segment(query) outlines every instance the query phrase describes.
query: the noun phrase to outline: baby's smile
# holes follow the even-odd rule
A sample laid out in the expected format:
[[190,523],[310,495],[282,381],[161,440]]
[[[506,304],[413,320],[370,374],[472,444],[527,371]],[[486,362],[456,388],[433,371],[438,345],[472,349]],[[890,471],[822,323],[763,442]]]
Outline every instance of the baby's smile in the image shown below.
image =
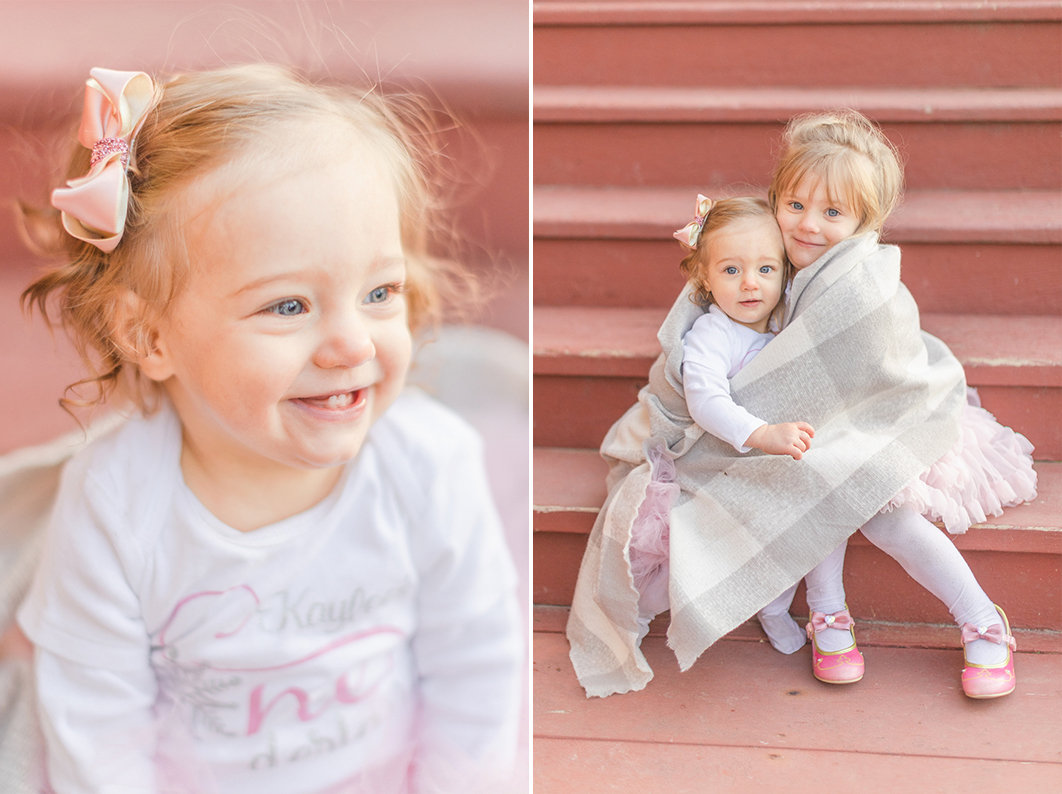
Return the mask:
[[295,398],[294,401],[320,411],[337,412],[352,408],[357,408],[359,412],[364,406],[367,400],[367,388],[360,388],[350,391],[323,395]]

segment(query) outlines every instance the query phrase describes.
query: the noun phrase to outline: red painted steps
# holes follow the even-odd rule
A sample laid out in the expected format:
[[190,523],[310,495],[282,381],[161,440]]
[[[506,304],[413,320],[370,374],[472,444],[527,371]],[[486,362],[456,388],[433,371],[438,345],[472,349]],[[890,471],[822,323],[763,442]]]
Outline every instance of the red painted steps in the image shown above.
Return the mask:
[[[785,122],[796,113],[842,104],[858,106],[881,124],[907,160],[908,203],[888,232],[904,249],[904,276],[927,319],[964,360],[989,409],[1038,438],[1038,456],[1062,460],[1062,254],[1062,161],[1058,158],[1062,115],[1062,9],[1055,0],[984,3],[977,0],[538,0],[535,4],[535,395],[535,601],[568,604],[589,529],[604,496],[604,467],[595,450],[609,425],[632,404],[658,350],[654,333],[682,284],[672,230],[686,224],[694,193],[722,185],[767,185]],[[547,628],[536,611],[535,689],[536,791],[712,792],[857,790],[873,794],[897,791],[1062,790],[1062,753],[1041,740],[1062,728],[1062,625],[1061,463],[1040,462],[1042,504],[1018,508],[958,540],[989,592],[1021,615],[1020,689],[1015,697],[977,704],[960,695],[954,628],[908,625],[947,622],[947,612],[858,534],[849,549],[848,584],[868,655],[868,679],[849,689],[812,682],[806,652],[787,658],[768,649],[757,626],[747,624],[713,647],[689,674],[679,675],[658,631],[645,644],[658,676],[643,693],[587,702],[568,664],[562,616]]]
[[[685,2],[597,2],[537,2],[534,6],[536,85],[688,85],[751,86],[761,85],[963,86],[1000,87],[1058,85],[1062,76],[1062,43],[1056,26],[1062,15],[1056,2],[990,4],[951,0],[946,2],[825,2],[802,0],[735,2],[731,0],[696,0]],[[955,53],[978,53],[976,58],[955,57]]]
[[[1062,193],[1058,189],[1038,191],[997,190],[991,191],[910,190],[886,227],[885,240],[903,247],[904,279],[924,312],[967,312],[993,314],[1062,314]],[[714,197],[743,194],[765,195],[765,189],[700,185],[696,187],[619,188],[615,187],[537,186],[534,190],[534,226],[537,281],[535,303],[547,305],[669,306],[684,284],[677,266],[683,252],[670,235],[688,221],[694,197],[699,191]]]
[[[1062,753],[1055,738],[1062,724],[1062,659],[1054,639],[1048,653],[1028,653],[1021,634],[1016,662],[1018,688],[1012,696],[993,701],[973,701],[962,696],[959,679],[962,658],[951,628],[952,644],[941,649],[883,647],[870,642],[872,631],[860,635],[868,665],[864,681],[845,687],[830,687],[812,679],[808,648],[788,657],[749,637],[728,638],[711,647],[689,671],[680,674],[663,638],[651,635],[642,645],[656,677],[640,692],[588,700],[573,674],[562,629],[566,610],[536,609],[533,658],[535,794],[567,794],[571,791],[688,794],[741,794],[782,791],[803,794],[837,790],[863,793],[987,791],[1046,792],[1062,789]],[[902,627],[909,638],[925,636],[921,627]]]
[[[1004,514],[972,527],[965,535],[950,536],[968,560],[983,587],[1004,606],[1014,624],[1033,629],[1062,630],[1062,463],[1038,463],[1038,498],[1030,504],[1004,510]],[[534,585],[532,599],[537,604],[570,605],[585,542],[606,494],[604,480],[608,468],[595,449],[536,448],[534,452]],[[947,623],[950,616],[942,605],[908,577],[896,563],[857,534],[850,540],[844,572],[850,609],[858,618],[887,621]],[[802,588],[793,607],[795,612],[806,610]]]
[[[638,390],[647,382],[649,368],[659,352],[656,334],[667,310],[660,308],[560,307],[536,306],[534,314],[535,444],[541,446],[596,448],[613,422],[636,400]],[[947,342],[966,369],[968,383],[978,388],[984,405],[1003,423],[1025,434],[1036,447],[1037,460],[1062,460],[1062,339],[1062,317],[922,314],[922,327]]]
[[1056,189],[1062,180],[1062,162],[1057,156],[1062,117],[1062,93],[1055,89],[916,89],[730,88],[536,86],[534,97],[535,146],[534,181],[539,184],[679,185],[697,181],[707,184],[768,183],[785,121],[799,113],[844,105],[857,108],[876,121],[905,155],[907,184],[914,188],[1007,189]]

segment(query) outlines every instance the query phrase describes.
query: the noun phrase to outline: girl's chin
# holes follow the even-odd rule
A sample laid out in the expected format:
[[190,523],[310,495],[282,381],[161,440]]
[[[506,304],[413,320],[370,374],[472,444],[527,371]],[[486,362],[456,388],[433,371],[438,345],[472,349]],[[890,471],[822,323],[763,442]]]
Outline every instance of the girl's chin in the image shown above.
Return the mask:
[[361,451],[364,439],[352,440],[348,443],[332,445],[330,449],[323,449],[319,447],[303,450],[303,453],[293,457],[288,465],[292,468],[314,471],[322,471],[329,470],[344,466],[354,460]]

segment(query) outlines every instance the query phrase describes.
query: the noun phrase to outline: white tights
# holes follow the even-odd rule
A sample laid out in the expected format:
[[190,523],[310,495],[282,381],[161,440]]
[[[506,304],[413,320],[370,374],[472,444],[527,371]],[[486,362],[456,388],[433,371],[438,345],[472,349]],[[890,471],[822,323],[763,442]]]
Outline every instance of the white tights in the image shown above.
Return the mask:
[[[862,528],[863,535],[873,544],[897,561],[912,578],[943,602],[959,625],[969,622],[979,626],[991,626],[1002,622],[991,601],[984,592],[957,548],[940,530],[911,508],[900,508],[889,512],[876,514]],[[844,548],[843,544],[807,575],[808,604],[811,610],[828,614],[844,608],[844,593],[842,575]],[[794,622],[789,627],[784,624],[795,586],[763,609],[758,615],[774,646],[787,653],[795,641]],[[967,656],[971,662],[983,664],[1001,661],[1006,657],[1006,646],[979,639],[967,645]],[[840,650],[829,646],[840,642],[851,643],[848,633],[829,629],[816,637],[821,650]],[[771,630],[780,636],[776,642]],[[833,633],[844,636],[829,637]]]

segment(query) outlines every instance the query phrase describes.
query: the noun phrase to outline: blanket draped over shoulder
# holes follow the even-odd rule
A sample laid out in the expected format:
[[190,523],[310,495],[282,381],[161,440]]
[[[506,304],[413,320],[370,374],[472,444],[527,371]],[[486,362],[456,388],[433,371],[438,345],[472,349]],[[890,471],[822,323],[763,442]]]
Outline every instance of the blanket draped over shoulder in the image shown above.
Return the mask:
[[670,509],[670,624],[667,641],[684,671],[710,646],[796,582],[889,502],[890,498],[948,450],[957,438],[966,389],[963,368],[941,341],[920,331],[917,307],[900,280],[900,252],[895,246],[880,245],[872,232],[840,243],[795,277],[782,332],[730,381],[734,401],[770,424],[805,420],[816,429],[813,445],[800,461],[754,451],[744,456],[697,426],[689,416],[682,388],[683,337],[703,311],[689,299],[689,286],[676,300],[657,336],[663,349],[637,402],[609,431],[600,449],[609,464],[608,497],[596,520],[583,558],[567,630],[575,670],[589,697],[642,689],[653,675],[637,644],[637,595],[630,572],[629,549],[631,527],[652,476],[646,450],[661,445],[674,461],[680,491]]

